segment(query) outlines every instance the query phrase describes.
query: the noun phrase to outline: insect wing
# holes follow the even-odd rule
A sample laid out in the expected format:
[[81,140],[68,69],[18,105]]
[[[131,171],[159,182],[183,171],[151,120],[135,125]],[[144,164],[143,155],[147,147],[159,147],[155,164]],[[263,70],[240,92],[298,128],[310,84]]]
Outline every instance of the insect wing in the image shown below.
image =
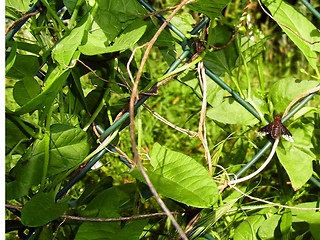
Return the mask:
[[267,125],[258,130],[258,135],[260,136],[264,136],[271,133],[272,129],[272,123],[271,123]]
[[287,141],[294,142],[292,135],[288,129],[283,125],[281,123],[281,134]]

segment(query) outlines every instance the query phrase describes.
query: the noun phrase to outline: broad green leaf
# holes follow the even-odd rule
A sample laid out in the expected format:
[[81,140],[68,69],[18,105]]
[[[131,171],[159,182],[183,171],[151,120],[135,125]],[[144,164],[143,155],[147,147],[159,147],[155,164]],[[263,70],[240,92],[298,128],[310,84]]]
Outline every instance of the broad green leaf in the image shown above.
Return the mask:
[[137,1],[133,0],[119,0],[117,1],[106,0],[97,2],[99,6],[97,11],[94,17],[93,23],[88,33],[87,38],[83,45],[78,48],[83,54],[88,55],[93,55],[105,53],[106,47],[110,45],[120,33],[122,31],[134,20],[142,17],[140,16],[146,12],[142,7]]
[[[153,185],[159,193],[167,197],[191,206],[203,208],[210,207],[217,201],[218,191],[215,183],[205,168],[196,161],[187,155],[169,150],[156,143],[153,148],[150,154],[150,161],[153,171],[146,171]],[[133,173],[140,181],[145,181],[140,172],[137,170]]]
[[293,100],[300,94],[319,85],[319,82],[316,81],[300,80],[294,78],[288,77],[290,78],[285,78],[280,80],[273,84],[270,90],[270,96],[274,109],[279,113],[284,112],[286,108],[290,103]]
[[[241,50],[246,62],[249,62],[254,58],[264,51],[265,51],[265,43],[271,36],[263,38],[256,42],[256,41],[251,40],[251,38],[247,36],[242,36],[241,39]],[[238,59],[237,64],[238,65],[243,64],[242,61],[243,60]]]
[[30,0],[6,0],[5,2],[5,6],[7,7],[11,7],[17,10],[24,11],[26,12],[27,11],[30,9]]
[[37,56],[29,55],[24,55],[16,53],[16,58],[13,65],[8,72],[7,71],[6,78],[8,78],[17,80],[21,80],[27,77],[34,77],[39,70],[40,66],[38,57]]
[[106,189],[101,192],[88,204],[86,208],[82,213],[83,216],[90,217],[105,218],[120,217],[121,209],[127,204],[130,208],[134,202],[134,196],[136,189],[134,184],[125,184],[116,186]]
[[22,106],[33,99],[35,97],[41,92],[41,87],[35,79],[31,77],[26,77],[22,80],[24,81],[18,81],[14,86],[13,91],[13,95],[16,102],[21,106]]
[[234,99],[230,97],[231,98],[224,99],[222,103],[219,105],[215,106],[211,109],[207,111],[207,117],[208,117],[216,121],[218,121],[227,124],[248,125],[253,125],[258,123],[259,122],[256,118]]
[[111,46],[106,47],[104,51],[102,53],[121,51],[128,49],[134,45],[141,37],[144,33],[147,27],[147,26],[143,20],[139,19],[138,19],[134,21],[129,25],[126,28],[120,35],[120,36],[115,39],[113,45]]
[[[230,74],[235,67],[237,62],[238,56],[238,51],[234,41],[226,47],[222,49],[215,51],[208,52],[205,56],[204,61],[205,66],[215,73],[215,74],[219,76],[223,76],[226,72]],[[229,28],[224,26],[218,25],[209,32],[213,36],[212,39],[211,44],[218,47],[226,45],[232,36],[232,33]]]
[[[318,211],[304,210],[296,209],[292,209],[292,221],[294,222],[298,222],[303,221],[308,223],[310,228],[310,232],[311,232],[314,239],[319,240],[320,232],[320,227],[319,229],[320,221],[320,212]],[[308,203],[304,203],[296,205],[295,207],[300,208],[318,208],[320,203],[316,202],[306,202]]]
[[187,5],[187,7],[188,7],[195,11],[202,13],[206,15],[212,20],[214,20],[214,18],[220,15],[221,15],[222,10],[225,8],[230,1],[231,0],[223,0],[211,1],[203,0],[199,0],[195,2]]
[[49,104],[53,101],[59,91],[61,91],[62,87],[70,73],[71,69],[61,69],[57,66],[54,70],[46,75],[46,81],[45,79],[46,84],[41,93],[16,110],[15,109],[15,114],[20,115],[31,112]]
[[80,205],[86,204],[92,200],[94,198],[100,193],[109,188],[112,187],[113,178],[109,176],[108,176],[99,181],[99,182],[89,186],[86,186],[85,190],[81,195],[79,199],[78,198],[77,203],[80,207]]
[[[5,120],[5,152],[7,153],[12,150],[12,148],[16,146],[16,144],[23,139],[27,139],[29,138],[27,134],[18,127],[13,121],[6,117]],[[15,149],[15,153],[23,154],[25,149],[25,145],[21,143],[17,149]]]
[[76,235],[75,240],[89,240],[87,239],[94,240],[112,240],[117,239],[126,240],[139,239],[142,232],[147,223],[147,218],[142,220],[136,220],[129,222],[127,222],[124,226],[120,226],[120,223],[112,222],[84,222],[79,228]]
[[294,139],[293,143],[286,141],[283,139],[278,147],[276,151],[281,164],[282,164],[290,178],[294,190],[298,190],[300,188],[309,180],[312,175],[313,169],[312,162],[315,158],[315,154],[313,152],[312,138],[314,129],[314,122],[307,119],[308,118],[304,118],[294,123],[288,127],[289,130],[292,134]]
[[277,239],[281,239],[281,233],[277,227],[279,226],[281,215],[276,214],[274,215],[273,215],[264,221],[260,228],[259,227],[258,235],[262,240]]
[[[48,177],[53,175],[69,169],[75,166],[80,163],[86,157],[89,152],[89,147],[87,141],[87,135],[82,129],[60,124],[56,124],[51,126],[51,137],[50,148],[50,158],[48,172]],[[41,157],[44,153],[41,151],[37,152],[37,157]]]
[[21,214],[21,222],[26,226],[33,227],[37,227],[42,226],[53,220],[57,218],[65,212],[68,208],[68,204],[65,200],[61,201],[55,202],[55,191],[51,192],[41,192],[35,195],[31,200],[26,203],[22,209]]
[[14,43],[11,50],[9,55],[6,59],[5,64],[5,74],[7,74],[7,73],[11,68],[14,64],[16,57],[17,45],[18,44],[14,42]]
[[68,66],[74,54],[78,47],[81,43],[84,33],[90,20],[87,14],[87,16],[82,19],[79,23],[68,35],[63,38],[57,43],[52,51],[52,58],[60,64],[64,66]]
[[121,24],[114,15],[109,12],[105,12],[104,14],[100,15],[97,13],[91,28],[87,34],[87,38],[84,42],[79,48],[80,52],[86,55],[95,55],[103,53],[105,49],[115,38],[119,34],[121,30]]
[[[49,163],[47,175],[49,177],[72,168],[81,162],[87,155],[89,151],[86,134],[82,129],[60,124],[51,125],[50,145],[49,152]],[[6,198],[11,199],[20,197],[26,195],[32,186],[36,186],[40,183],[42,175],[43,163],[45,147],[45,142],[43,138],[42,140],[36,140],[13,169],[12,176],[15,180],[6,184]]]
[[267,210],[263,210],[258,213],[254,215],[252,215],[242,222],[240,224],[236,229],[234,235],[234,240],[256,240],[257,238],[257,233],[260,227],[261,227],[265,220],[265,217],[263,213]]
[[[307,59],[310,64],[312,68],[317,69],[317,55],[315,51],[320,52],[320,42],[312,45],[306,42],[307,41],[311,42],[320,41],[320,33],[318,30],[309,20],[290,5],[284,1],[280,0],[262,0],[263,4],[269,9],[274,18],[291,29],[291,30],[279,24],[279,25],[288,36],[297,46],[303,53]],[[300,37],[293,33],[292,31],[296,32]],[[305,40],[300,39],[301,36]]]
[[283,236],[288,235],[292,226],[292,213],[290,209],[286,209],[283,214],[281,218],[280,226],[280,230]]

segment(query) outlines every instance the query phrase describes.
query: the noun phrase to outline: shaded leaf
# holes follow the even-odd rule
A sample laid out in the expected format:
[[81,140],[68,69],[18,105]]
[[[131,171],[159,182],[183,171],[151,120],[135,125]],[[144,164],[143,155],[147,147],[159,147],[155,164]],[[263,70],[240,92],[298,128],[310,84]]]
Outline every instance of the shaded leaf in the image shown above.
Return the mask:
[[33,99],[35,97],[41,92],[41,87],[35,79],[30,77],[27,77],[22,80],[24,81],[18,81],[14,86],[13,91],[13,95],[16,102],[21,106],[22,106]]
[[85,222],[80,226],[76,235],[75,240],[89,240],[87,239],[94,240],[112,240],[117,239],[126,240],[139,239],[144,227],[147,223],[147,218],[142,220],[137,220],[130,222],[126,223],[124,227],[121,227],[119,223],[114,222],[108,223],[110,222]]
[[104,51],[100,53],[107,53],[111,52],[122,51],[128,49],[134,45],[141,37],[144,33],[147,27],[147,26],[143,20],[139,19],[138,19],[134,21],[129,25],[127,27],[120,35],[118,38],[116,38],[112,46],[110,46],[106,47]]
[[25,226],[36,227],[44,225],[53,220],[57,218],[65,212],[68,208],[68,204],[65,200],[61,201],[55,202],[55,191],[51,192],[42,192],[35,195],[31,200],[26,203],[22,209],[21,214],[21,221]]
[[69,69],[65,69],[61,70],[58,66],[54,70],[46,75],[46,81],[45,79],[46,84],[43,90],[40,94],[33,98],[21,107],[16,110],[15,109],[15,114],[19,115],[31,112],[49,104],[53,101],[57,94],[61,89],[65,81],[69,75],[71,70]]
[[211,20],[214,20],[214,18],[220,15],[221,15],[221,11],[225,8],[230,1],[231,0],[223,0],[211,1],[203,0],[199,0],[195,2],[187,5],[187,7],[188,7],[193,10],[204,14],[208,16]]
[[7,71],[6,77],[11,79],[22,80],[26,77],[34,77],[38,71],[40,67],[39,60],[37,56],[29,55],[25,55],[19,54],[17,53],[15,58],[16,58],[13,65],[8,72]]
[[[51,130],[49,156],[50,157],[47,175],[49,177],[72,168],[81,162],[87,155],[89,151],[86,134],[82,129],[64,125],[57,124],[51,126]],[[26,195],[32,186],[36,186],[40,183],[42,175],[45,146],[45,139],[37,140],[29,148],[22,158],[13,169],[12,176],[15,180],[6,184],[6,199],[11,199],[21,197]]]
[[[99,6],[94,18],[91,28],[88,33],[86,41],[79,48],[80,52],[86,55],[93,55],[105,53],[107,48],[115,39],[120,33],[122,31],[136,19],[142,17],[140,16],[146,12],[142,7],[137,1],[133,0],[124,0],[114,1],[108,0],[106,1],[98,1]],[[123,36],[117,47],[119,49],[121,45],[123,49],[124,40]],[[118,51],[116,48],[110,48],[109,52]],[[132,38],[131,43],[137,41]],[[142,30],[141,27],[138,31],[140,32]]]
[[17,44],[15,41],[14,43],[11,50],[9,55],[6,59],[5,64],[5,73],[6,75],[9,70],[10,70],[14,63],[16,58]]

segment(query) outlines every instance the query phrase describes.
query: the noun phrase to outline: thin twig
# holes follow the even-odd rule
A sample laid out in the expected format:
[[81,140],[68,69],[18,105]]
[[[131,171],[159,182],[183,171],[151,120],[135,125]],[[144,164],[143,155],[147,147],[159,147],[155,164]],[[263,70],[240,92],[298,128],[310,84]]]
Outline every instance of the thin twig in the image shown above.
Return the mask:
[[[129,217],[111,218],[105,218],[107,219],[101,218],[91,218],[74,216],[66,215],[62,215],[61,218],[63,218],[80,221],[95,222],[111,222],[124,221],[128,221],[145,218],[160,216],[165,216],[168,214],[164,213],[151,213],[153,214],[148,214],[135,216]],[[181,214],[181,212],[172,212],[170,213],[174,215]]]
[[318,43],[320,43],[320,41],[316,41],[312,42],[307,40],[300,35],[300,34],[295,31],[290,27],[284,24],[277,20],[270,14],[266,11],[262,4],[260,0],[258,0],[258,2],[262,10],[272,19],[278,24],[288,29],[289,30],[299,38],[303,41],[311,45]]

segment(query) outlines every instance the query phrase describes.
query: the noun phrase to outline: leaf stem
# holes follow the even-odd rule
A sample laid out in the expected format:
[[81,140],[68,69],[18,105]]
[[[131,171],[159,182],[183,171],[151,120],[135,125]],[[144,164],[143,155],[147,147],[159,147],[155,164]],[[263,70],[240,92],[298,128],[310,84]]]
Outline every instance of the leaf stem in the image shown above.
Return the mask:
[[46,182],[48,168],[50,156],[50,129],[52,113],[53,109],[53,105],[51,105],[47,115],[46,122],[46,128],[43,141],[44,141],[44,159],[43,166],[42,177],[40,185],[40,190],[43,190],[45,186],[45,180]]
[[75,6],[71,17],[69,21],[68,27],[70,30],[73,26],[78,15],[80,7],[81,7],[84,1],[85,0],[78,0]]
[[87,131],[90,126],[99,114],[101,110],[102,110],[105,105],[105,100],[104,100],[107,95],[108,93],[109,95],[109,90],[107,90],[109,89],[105,90],[104,94],[98,106],[92,115],[88,123],[83,127],[83,131]]

